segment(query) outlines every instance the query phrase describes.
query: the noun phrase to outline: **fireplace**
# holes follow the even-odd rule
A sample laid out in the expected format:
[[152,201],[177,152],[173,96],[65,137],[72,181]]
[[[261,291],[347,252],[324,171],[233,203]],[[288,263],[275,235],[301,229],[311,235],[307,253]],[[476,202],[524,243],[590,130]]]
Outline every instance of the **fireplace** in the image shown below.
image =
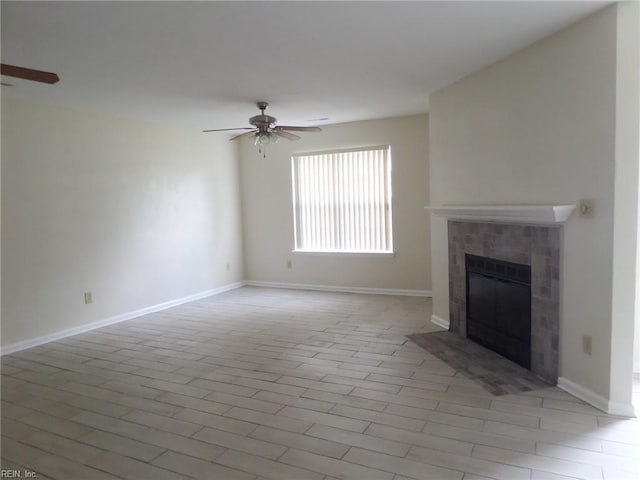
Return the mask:
[[531,270],[530,266],[470,254],[466,254],[466,271],[467,337],[528,369],[531,367]]
[[[556,383],[558,378],[560,299],[560,252],[562,229],[555,226],[535,226],[457,221],[448,221],[450,330],[463,337],[469,336],[530,369],[534,374],[551,383]],[[476,289],[507,288],[500,281],[500,276],[495,280],[500,286],[487,287],[483,285],[481,276],[487,274],[467,268],[467,256],[488,257],[495,267],[514,265],[520,272],[529,270],[529,284],[526,288],[522,283],[508,294],[509,300],[518,297],[517,310],[529,310],[528,340],[525,326],[520,326],[514,331],[507,329],[512,340],[529,344],[528,350],[514,355],[499,350],[505,333],[493,328],[493,320],[483,321],[480,328],[474,327],[475,310],[503,308],[502,303],[499,307],[473,302]],[[467,278],[471,276],[471,299],[467,295]],[[468,307],[470,301],[472,310],[470,322]],[[526,297],[531,301],[527,309]]]
[[[424,207],[435,214],[446,217],[448,221],[449,316],[449,331],[463,337],[467,337],[466,255],[471,254],[529,266],[531,271],[530,342],[530,371],[547,382],[557,383],[559,366],[560,274],[563,227],[577,206],[568,204],[524,205],[445,205]],[[433,322],[443,327],[447,320],[433,315]]]

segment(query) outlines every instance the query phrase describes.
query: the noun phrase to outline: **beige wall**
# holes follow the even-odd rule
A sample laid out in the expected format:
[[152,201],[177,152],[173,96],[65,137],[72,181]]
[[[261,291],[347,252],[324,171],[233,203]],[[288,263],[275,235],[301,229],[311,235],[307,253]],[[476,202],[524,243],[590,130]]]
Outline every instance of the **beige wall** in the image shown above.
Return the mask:
[[640,141],[640,2],[625,2],[618,5],[617,12],[616,56],[618,60],[616,66],[616,94],[615,177],[612,312],[610,399],[630,398],[631,392],[627,382],[632,378],[634,345],[633,339],[637,313],[637,290],[638,204]]
[[[611,386],[612,338],[615,311],[626,311],[630,300],[628,287],[615,304],[612,289],[614,279],[630,279],[614,263],[614,256],[624,255],[634,266],[636,202],[626,206],[617,201],[634,199],[638,189],[637,160],[616,150],[616,74],[617,9],[614,5],[563,31],[433,94],[431,98],[430,187],[432,204],[578,204],[580,199],[592,199],[596,206],[594,219],[581,218],[574,214],[564,228],[564,241],[561,300],[560,375],[595,394],[620,404],[630,404],[630,382],[626,393]],[[446,221],[437,217],[432,220],[434,314],[448,320],[448,279]],[[614,252],[614,223],[619,215],[626,220],[631,242],[618,241]],[[619,182],[624,181],[616,171],[623,164],[627,175],[635,175],[626,182],[627,194],[615,195]],[[585,334],[593,336],[593,355],[582,354],[582,338]]]
[[[300,141],[291,142],[283,140],[269,148],[266,159],[259,155],[250,141],[244,141],[241,146],[241,177],[245,243],[246,276],[251,281],[410,290],[431,290],[430,276],[428,216],[424,210],[428,197],[427,156],[428,116],[422,115],[326,126],[320,134],[306,133]],[[395,257],[388,257],[359,255],[293,254],[294,241],[293,236],[291,169],[290,157],[293,153],[384,144],[391,144],[393,176],[393,218]],[[287,261],[292,261],[292,269],[287,269]]]
[[[2,96],[2,346],[9,345],[199,293],[242,280],[243,274],[237,156],[236,146],[214,136],[205,136],[199,132],[100,114],[11,100]],[[83,293],[89,289],[93,294],[93,304],[85,306]]]

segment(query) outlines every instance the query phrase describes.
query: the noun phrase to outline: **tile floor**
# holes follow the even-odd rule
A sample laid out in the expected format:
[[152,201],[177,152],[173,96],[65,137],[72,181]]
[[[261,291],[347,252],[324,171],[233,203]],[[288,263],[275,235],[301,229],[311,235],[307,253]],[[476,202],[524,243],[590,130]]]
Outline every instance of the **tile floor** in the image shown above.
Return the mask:
[[610,417],[554,387],[496,397],[408,340],[406,334],[437,330],[430,322],[430,300],[418,298],[275,290],[247,287],[147,316],[2,357],[2,469],[18,470],[24,479],[33,472],[41,479],[77,480],[124,479],[316,480],[336,478],[366,480],[483,480],[640,479],[640,420]]

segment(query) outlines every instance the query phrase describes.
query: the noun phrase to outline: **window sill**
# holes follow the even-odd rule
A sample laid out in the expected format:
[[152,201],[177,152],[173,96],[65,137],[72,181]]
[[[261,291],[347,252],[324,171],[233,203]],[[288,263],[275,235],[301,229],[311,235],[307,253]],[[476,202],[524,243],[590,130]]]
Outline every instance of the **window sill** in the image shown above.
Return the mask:
[[329,251],[307,250],[301,250],[295,249],[291,252],[296,255],[323,256],[353,256],[360,257],[358,256],[371,257],[395,257],[395,252],[379,252],[357,251]]

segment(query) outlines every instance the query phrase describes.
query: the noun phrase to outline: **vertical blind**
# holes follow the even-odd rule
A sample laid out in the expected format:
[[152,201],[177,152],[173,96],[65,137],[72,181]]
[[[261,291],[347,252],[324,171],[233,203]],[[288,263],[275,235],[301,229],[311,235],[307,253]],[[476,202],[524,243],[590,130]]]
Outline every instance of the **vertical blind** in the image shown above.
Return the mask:
[[391,202],[391,163],[389,146],[298,155],[293,155],[292,161],[295,249],[301,251],[367,252],[392,253]]

